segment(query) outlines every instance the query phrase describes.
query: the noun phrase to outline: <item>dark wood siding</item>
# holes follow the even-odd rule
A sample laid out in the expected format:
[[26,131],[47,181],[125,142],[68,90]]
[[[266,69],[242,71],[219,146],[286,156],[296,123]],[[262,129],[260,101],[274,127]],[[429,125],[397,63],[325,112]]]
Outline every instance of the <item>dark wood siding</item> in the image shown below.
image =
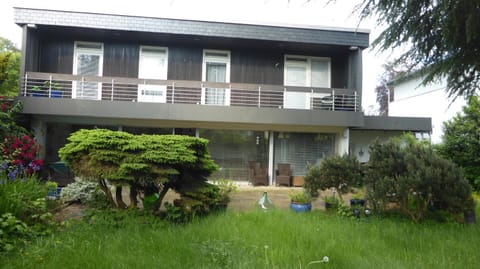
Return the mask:
[[138,77],[139,57],[139,45],[134,44],[116,43],[104,43],[104,56],[103,75],[106,76],[131,77],[134,78]]
[[202,65],[203,49],[199,48],[179,47],[169,46],[168,51],[169,58],[168,63],[168,73],[167,78],[173,80],[194,80],[198,81],[202,79]]
[[38,36],[36,32],[29,28],[27,28],[28,34],[26,53],[26,55],[22,55],[25,57],[25,71],[34,71],[32,72],[38,71],[39,65],[39,61],[40,49]]
[[247,83],[264,84],[283,85],[283,65],[284,67],[283,53],[279,52],[274,52],[246,50],[233,50],[231,53],[231,83]]
[[283,85],[284,77],[284,54],[326,57],[331,57],[331,86],[335,88],[344,88],[348,86],[349,69],[348,48],[337,48],[333,51],[329,48],[324,48],[283,47],[278,44],[265,43],[259,44],[246,41],[217,43],[222,40],[212,40],[208,41],[191,39],[185,40],[171,36],[161,36],[144,33],[135,33],[119,32],[114,35],[104,31],[80,31],[60,32],[53,29],[43,31],[37,28],[38,39],[33,33],[29,34],[28,51],[32,53],[26,55],[26,71],[33,71],[72,74],[73,64],[74,40],[104,43],[104,51],[103,76],[138,77],[139,53],[140,45],[147,45],[168,47],[168,73],[167,78],[171,80],[202,80],[202,63],[203,49],[216,49],[229,50],[231,54],[231,64],[230,81],[234,83],[243,83]]
[[331,87],[334,88],[347,88],[348,81],[347,80],[347,72],[348,68],[347,55],[337,55],[339,56],[332,57],[331,60]]
[[72,74],[73,66],[73,61],[74,41],[72,40],[59,38],[57,39],[50,37],[42,40],[41,45],[40,70],[38,71],[45,72],[59,73],[68,74]]

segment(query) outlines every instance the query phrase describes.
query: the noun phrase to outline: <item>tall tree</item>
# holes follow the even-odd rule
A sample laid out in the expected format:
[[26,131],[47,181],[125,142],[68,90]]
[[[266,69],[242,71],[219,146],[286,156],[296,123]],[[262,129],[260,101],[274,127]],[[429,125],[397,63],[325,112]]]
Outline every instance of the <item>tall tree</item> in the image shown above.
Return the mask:
[[379,81],[375,89],[376,96],[376,100],[379,105],[379,115],[383,116],[387,116],[389,112],[389,102],[393,100],[394,94],[394,88],[392,83],[397,79],[402,77],[416,69],[409,64],[402,62],[396,61],[394,62],[390,62],[383,65],[384,72],[381,76]]
[[463,113],[459,114],[451,120],[444,123],[444,128],[443,143],[439,147],[439,152],[446,158],[450,159],[458,165],[464,168],[465,172],[465,176],[476,190],[480,190],[480,101],[478,96],[472,96],[469,100],[468,105],[463,108]]
[[447,90],[450,97],[455,98],[461,96],[471,96],[480,90],[480,0],[363,0],[355,9],[360,12],[362,19],[376,14],[378,24],[388,26],[377,39],[373,41],[373,45],[382,51],[390,48],[407,47],[407,51],[400,56],[398,60],[410,62],[419,67],[425,67],[426,77],[422,83],[426,84],[444,76],[447,81]]
[[21,55],[20,52],[10,40],[0,37],[0,96],[13,97],[18,94],[18,86],[20,66],[20,59]]

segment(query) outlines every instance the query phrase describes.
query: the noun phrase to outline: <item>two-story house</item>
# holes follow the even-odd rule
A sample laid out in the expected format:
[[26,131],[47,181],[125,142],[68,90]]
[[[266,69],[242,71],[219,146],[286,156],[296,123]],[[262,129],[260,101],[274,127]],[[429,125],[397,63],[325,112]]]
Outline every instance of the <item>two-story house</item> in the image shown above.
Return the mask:
[[[462,107],[466,105],[466,101],[461,97],[455,99],[449,98],[446,90],[447,84],[446,79],[440,79],[426,85],[421,84],[425,77],[421,70],[396,79],[390,83],[392,88],[390,93],[389,104],[389,116],[409,117],[413,116],[420,117],[428,117],[432,119],[432,130],[430,138],[432,143],[441,143],[443,134],[443,123],[451,119],[462,111]],[[418,138],[427,138],[418,136]]]
[[363,161],[368,160],[368,144],[376,137],[384,138],[407,131],[430,132],[431,126],[430,119],[417,118],[365,117],[361,108],[362,84],[362,50],[369,46],[369,32],[364,30],[284,25],[261,25],[157,18],[22,8],[15,8],[15,22],[23,28],[20,98],[24,105],[23,113],[30,115],[36,138],[44,150],[43,154],[47,162],[58,161],[57,152],[70,133],[81,128],[107,128],[135,133],[166,134],[184,134],[210,139],[209,152],[220,167],[217,177],[238,180],[248,180],[253,162],[265,169],[266,184],[275,184],[278,164],[289,163],[293,177],[306,174],[306,165],[318,163],[325,156],[348,153],[355,154]]

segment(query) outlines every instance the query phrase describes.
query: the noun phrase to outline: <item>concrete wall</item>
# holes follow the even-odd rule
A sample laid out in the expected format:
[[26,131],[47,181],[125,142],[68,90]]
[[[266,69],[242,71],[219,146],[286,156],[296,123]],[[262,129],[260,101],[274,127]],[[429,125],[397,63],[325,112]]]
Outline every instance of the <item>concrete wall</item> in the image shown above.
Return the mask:
[[403,134],[403,131],[388,131],[366,130],[350,130],[350,147],[349,152],[354,155],[358,158],[360,162],[367,162],[370,156],[369,153],[369,147],[371,143],[377,139],[381,141],[387,141],[390,137],[397,136]]

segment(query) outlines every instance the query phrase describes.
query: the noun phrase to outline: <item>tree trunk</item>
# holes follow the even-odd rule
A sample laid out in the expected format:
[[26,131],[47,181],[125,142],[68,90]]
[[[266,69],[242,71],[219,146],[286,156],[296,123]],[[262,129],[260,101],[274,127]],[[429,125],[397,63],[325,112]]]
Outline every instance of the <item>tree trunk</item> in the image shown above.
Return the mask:
[[130,208],[137,208],[138,203],[137,198],[138,193],[137,188],[138,187],[134,184],[131,184],[130,187],[130,195],[129,193],[130,201]]
[[127,208],[127,205],[124,203],[122,195],[122,186],[116,186],[116,201],[118,208],[124,209]]
[[100,187],[105,194],[107,198],[107,199],[112,206],[113,207],[117,206],[116,205],[111,192],[106,182],[102,179],[98,179],[98,183]]
[[162,201],[164,197],[170,188],[169,184],[164,184],[164,185],[160,193],[159,192],[159,196],[155,203],[154,208],[154,212],[158,211],[162,203]]

